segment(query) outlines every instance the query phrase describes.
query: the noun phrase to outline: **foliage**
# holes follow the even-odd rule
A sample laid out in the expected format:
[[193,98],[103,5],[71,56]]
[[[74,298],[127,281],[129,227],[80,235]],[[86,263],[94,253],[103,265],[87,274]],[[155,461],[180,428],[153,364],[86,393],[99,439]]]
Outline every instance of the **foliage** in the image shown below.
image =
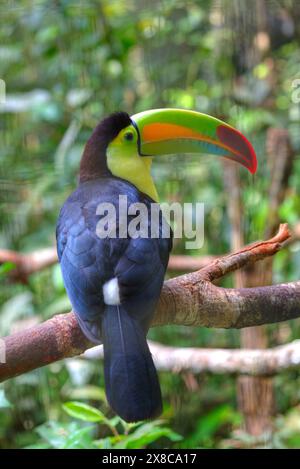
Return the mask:
[[[38,427],[36,431],[42,441],[28,447],[43,449],[47,448],[64,449],[133,449],[142,448],[162,438],[168,439],[175,442],[181,439],[179,435],[168,428],[163,426],[163,422],[159,420],[153,422],[132,424],[128,424],[117,417],[109,419],[101,412],[96,408],[80,402],[71,401],[64,404],[63,407],[67,414],[83,422],[83,425],[75,421],[64,423],[54,421],[50,421]],[[101,428],[89,423],[95,423],[102,424],[108,427],[112,435],[101,438],[95,438]]]

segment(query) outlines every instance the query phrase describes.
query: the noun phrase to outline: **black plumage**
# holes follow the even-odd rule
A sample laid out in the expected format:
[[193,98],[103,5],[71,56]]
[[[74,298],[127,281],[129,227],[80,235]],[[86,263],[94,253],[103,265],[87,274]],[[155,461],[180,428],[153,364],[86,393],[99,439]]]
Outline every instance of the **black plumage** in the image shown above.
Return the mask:
[[[155,367],[146,340],[146,336],[161,290],[172,242],[170,238],[162,236],[163,217],[160,217],[158,238],[141,238],[121,237],[100,239],[97,235],[97,224],[103,215],[97,215],[97,207],[103,202],[113,204],[116,210],[116,223],[119,228],[119,195],[126,195],[128,204],[142,201],[149,210],[147,221],[150,233],[151,217],[150,206],[155,202],[127,181],[114,177],[108,170],[103,160],[99,168],[92,155],[102,153],[105,158],[105,149],[109,142],[129,121],[123,113],[114,116],[97,127],[85,149],[86,156],[81,165],[81,174],[79,186],[66,201],[61,210],[57,225],[57,249],[65,286],[74,311],[84,334],[95,343],[103,343],[106,392],[111,407],[124,419],[130,422],[155,417],[161,412],[161,394]],[[120,304],[114,305],[105,304],[102,287],[111,278],[117,278],[120,292]]]

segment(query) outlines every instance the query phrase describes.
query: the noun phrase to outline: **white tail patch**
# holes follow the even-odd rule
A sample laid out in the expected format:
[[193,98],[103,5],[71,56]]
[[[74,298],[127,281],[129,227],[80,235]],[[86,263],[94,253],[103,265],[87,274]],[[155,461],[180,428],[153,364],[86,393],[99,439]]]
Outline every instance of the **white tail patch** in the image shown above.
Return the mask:
[[119,287],[118,283],[118,279],[115,277],[106,282],[103,286],[103,295],[105,304],[110,305],[119,305],[120,303]]

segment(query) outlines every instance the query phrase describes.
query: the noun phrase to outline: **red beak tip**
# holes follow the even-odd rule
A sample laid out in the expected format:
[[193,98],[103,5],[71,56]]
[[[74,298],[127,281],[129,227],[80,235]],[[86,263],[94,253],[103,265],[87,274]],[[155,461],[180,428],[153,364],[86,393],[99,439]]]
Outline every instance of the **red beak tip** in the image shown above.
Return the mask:
[[257,170],[257,160],[256,155],[254,152],[254,157],[253,164],[250,168],[249,166],[249,171],[253,174],[255,174]]
[[242,133],[231,127],[224,125],[218,125],[216,132],[218,137],[220,141],[230,149],[235,157],[234,159],[239,162],[243,165],[253,174],[257,171],[257,161],[256,154],[252,145],[248,140]]

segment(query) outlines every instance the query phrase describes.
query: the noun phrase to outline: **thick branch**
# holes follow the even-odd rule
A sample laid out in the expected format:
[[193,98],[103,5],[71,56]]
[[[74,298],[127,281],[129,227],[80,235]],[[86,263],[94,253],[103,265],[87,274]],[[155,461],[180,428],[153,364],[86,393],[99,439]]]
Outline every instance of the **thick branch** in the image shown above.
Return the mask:
[[[283,321],[300,316],[300,282],[248,289],[226,289],[215,286],[209,280],[216,279],[229,272],[255,261],[274,254],[289,237],[289,233],[286,225],[282,225],[278,234],[271,240],[254,244],[244,249],[239,253],[229,255],[213,263],[210,269],[206,268],[200,271],[172,279],[165,282],[153,321],[153,326],[169,324],[222,328],[239,328]],[[74,314],[59,315],[41,324],[8,337],[4,339],[6,354],[6,363],[0,364],[0,381],[4,380],[63,358],[77,355],[92,346],[81,333]]]

